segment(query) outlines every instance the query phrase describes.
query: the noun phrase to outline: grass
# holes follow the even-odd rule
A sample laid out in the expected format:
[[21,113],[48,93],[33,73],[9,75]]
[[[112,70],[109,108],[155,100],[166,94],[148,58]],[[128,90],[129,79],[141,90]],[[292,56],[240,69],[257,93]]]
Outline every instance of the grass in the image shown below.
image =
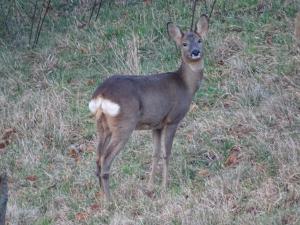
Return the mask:
[[[26,48],[26,35],[19,42],[8,43],[5,38],[1,41],[0,62],[0,132],[4,135],[10,127],[15,129],[6,147],[0,150],[0,167],[8,172],[9,180],[9,198],[7,214],[7,224],[170,224],[300,224],[300,182],[300,119],[299,115],[300,95],[299,88],[300,50],[293,37],[294,16],[299,8],[299,1],[283,2],[279,1],[265,1],[265,11],[257,12],[257,1],[218,1],[215,9],[206,46],[205,79],[195,97],[190,111],[181,123],[174,141],[170,166],[170,184],[167,192],[163,193],[159,185],[161,180],[158,175],[154,196],[148,197],[143,191],[148,178],[151,162],[151,136],[149,131],[135,132],[126,147],[113,164],[110,186],[115,202],[110,205],[105,204],[95,173],[95,152],[94,147],[96,140],[94,121],[90,118],[87,105],[93,91],[100,82],[112,74],[145,74],[176,70],[179,62],[179,54],[166,34],[166,23],[171,20],[188,29],[190,22],[190,5],[185,1],[175,1],[169,7],[166,1],[153,1],[149,4],[129,0],[126,6],[105,2],[101,10],[99,20],[82,29],[76,25],[89,13],[75,15],[71,18],[55,17],[55,10],[49,13],[38,47],[33,50]],[[88,8],[84,1],[79,5],[72,5],[74,11],[83,13]],[[201,6],[196,13],[198,17],[205,8]],[[50,18],[56,19],[52,24]]]

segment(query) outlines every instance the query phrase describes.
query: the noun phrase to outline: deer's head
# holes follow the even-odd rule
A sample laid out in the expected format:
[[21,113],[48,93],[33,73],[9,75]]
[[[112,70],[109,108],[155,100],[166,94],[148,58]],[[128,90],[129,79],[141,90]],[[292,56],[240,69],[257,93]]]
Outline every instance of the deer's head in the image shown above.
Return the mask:
[[177,46],[181,49],[181,55],[182,59],[185,63],[192,64],[199,63],[202,59],[204,54],[203,43],[204,40],[208,31],[209,24],[207,15],[202,15],[196,24],[195,29],[194,31],[182,32],[179,27],[172,23],[168,23],[168,32],[170,37],[175,41]]

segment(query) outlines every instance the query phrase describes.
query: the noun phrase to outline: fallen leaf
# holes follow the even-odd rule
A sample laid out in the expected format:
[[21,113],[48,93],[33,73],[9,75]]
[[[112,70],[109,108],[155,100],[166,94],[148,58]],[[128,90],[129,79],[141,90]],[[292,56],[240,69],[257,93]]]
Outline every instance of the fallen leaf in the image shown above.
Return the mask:
[[264,0],[260,0],[257,5],[257,8],[256,9],[259,14],[262,14],[267,11],[270,7],[271,6],[267,3],[268,2]]
[[298,218],[293,215],[283,215],[282,219],[281,220],[281,224],[285,225],[294,224],[295,224],[296,221],[298,221]]
[[0,142],[0,149],[4,149],[6,145],[5,146],[5,142]]
[[28,177],[27,175],[26,180],[32,181],[33,182],[37,180],[37,176],[33,175],[29,176]]
[[230,155],[227,159],[225,163],[225,166],[232,166],[237,164],[238,163],[238,159],[237,159],[236,155]]
[[90,206],[91,210],[99,210],[100,209],[100,205],[95,203],[96,204],[93,204]]
[[86,149],[86,144],[80,144],[78,148],[79,152],[84,152]]
[[206,177],[210,176],[210,174],[208,170],[207,169],[203,169],[203,170],[198,171],[198,175],[202,177]]
[[88,218],[88,214],[85,212],[80,212],[75,215],[75,219],[78,221],[83,221],[87,219]]
[[128,17],[128,13],[126,12],[124,12],[123,16],[123,20],[126,20]]
[[223,165],[228,166],[233,166],[239,163],[239,161],[238,156],[240,152],[240,148],[239,146],[235,146],[230,150],[230,154],[229,156],[225,162],[225,164]]
[[149,198],[154,199],[156,196],[155,192],[152,190],[146,190],[145,193]]
[[195,112],[199,107],[196,105],[198,104],[192,103],[190,107],[190,111],[189,109],[190,112]]
[[90,153],[93,153],[95,150],[95,148],[93,144],[88,144],[86,148],[86,151]]
[[187,136],[188,141],[192,141],[193,139],[193,133],[194,132],[190,131],[186,133],[186,138]]
[[233,146],[230,151],[230,153],[234,153],[235,152],[236,153],[240,153],[241,150],[240,146]]
[[244,137],[248,135],[254,131],[256,130],[252,127],[242,124],[238,124],[234,126],[229,128],[229,132],[230,134],[239,138],[240,138]]
[[90,80],[87,80],[87,85],[90,86],[94,85],[96,82],[96,81],[92,79],[88,79]]
[[272,45],[273,44],[272,37],[273,36],[268,36],[266,39],[266,41],[268,45]]
[[104,197],[104,193],[101,191],[99,191],[95,193],[95,197],[98,198],[103,198]]
[[202,110],[205,111],[209,111],[209,108],[206,104],[203,108],[202,106]]
[[261,173],[265,173],[266,171],[266,166],[262,164],[258,163],[253,163],[255,167],[256,170]]
[[256,215],[258,213],[258,209],[256,207],[252,206],[246,209],[247,214],[248,213],[253,214],[251,215]]
[[300,173],[296,173],[292,175],[289,177],[289,182],[294,183],[300,184]]
[[15,162],[15,164],[18,169],[22,168],[23,162],[23,160],[21,159],[16,159]]
[[228,101],[223,103],[224,108],[228,109],[231,105],[230,104]]
[[89,51],[87,48],[81,47],[78,49],[82,52],[81,53],[87,54]]
[[217,63],[222,66],[225,64],[223,60],[219,60]]
[[15,128],[9,128],[4,130],[4,135],[3,133],[2,139],[5,140],[9,139],[12,134],[15,133],[16,133],[16,132]]
[[78,158],[79,156],[77,152],[74,148],[70,148],[68,154],[71,158]]
[[77,23],[77,27],[80,29],[84,28],[87,24],[88,23],[83,22],[79,22],[79,20]]

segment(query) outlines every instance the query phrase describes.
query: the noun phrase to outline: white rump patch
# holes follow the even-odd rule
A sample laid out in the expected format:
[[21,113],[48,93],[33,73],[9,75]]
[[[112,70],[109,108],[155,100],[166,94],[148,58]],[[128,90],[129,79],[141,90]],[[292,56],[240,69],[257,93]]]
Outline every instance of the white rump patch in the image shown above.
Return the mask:
[[95,114],[97,110],[101,107],[102,102],[102,98],[98,98],[96,99],[92,99],[89,103],[89,108],[92,113]]
[[103,97],[99,97],[95,99],[92,99],[89,104],[89,108],[92,113],[95,114],[99,108],[100,109],[102,110],[104,114],[107,114],[113,117],[117,116],[118,115],[120,110],[120,106],[116,103],[111,101],[112,100],[101,98]]
[[103,111],[105,114],[109,114],[110,116],[114,116],[113,117],[118,115],[120,110],[120,106],[118,104],[111,101],[107,99],[103,99],[102,106]]

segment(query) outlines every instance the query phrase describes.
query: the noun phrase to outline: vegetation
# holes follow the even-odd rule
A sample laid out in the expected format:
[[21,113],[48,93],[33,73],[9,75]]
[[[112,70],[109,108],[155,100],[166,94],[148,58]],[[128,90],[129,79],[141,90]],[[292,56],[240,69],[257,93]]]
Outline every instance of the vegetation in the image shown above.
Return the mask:
[[[167,35],[166,24],[170,19],[186,30],[190,27],[192,2],[188,0],[160,1],[103,1],[98,19],[88,22],[94,1],[81,0],[67,1],[53,0],[43,26],[37,46],[33,49],[28,46],[35,1],[13,0],[1,2],[0,31],[0,170],[8,174],[9,196],[6,219],[7,224],[30,224],[39,225],[62,224],[253,224],[300,224],[300,75],[300,49],[294,39],[294,19],[300,5],[299,0],[270,0],[256,1],[220,0],[216,3],[206,44],[205,80],[197,93],[191,108],[176,134],[169,170],[171,179],[168,191],[163,193],[158,184],[154,195],[148,196],[144,191],[150,169],[152,151],[150,131],[135,132],[124,150],[114,163],[110,182],[114,203],[106,206],[95,175],[95,131],[94,120],[90,117],[87,105],[93,91],[102,80],[113,74],[146,74],[176,70],[179,62],[179,54]],[[194,13],[197,19],[206,10],[202,0]],[[38,1],[39,11],[43,3]],[[33,31],[38,24],[35,20]],[[207,1],[209,5],[214,1]]]

